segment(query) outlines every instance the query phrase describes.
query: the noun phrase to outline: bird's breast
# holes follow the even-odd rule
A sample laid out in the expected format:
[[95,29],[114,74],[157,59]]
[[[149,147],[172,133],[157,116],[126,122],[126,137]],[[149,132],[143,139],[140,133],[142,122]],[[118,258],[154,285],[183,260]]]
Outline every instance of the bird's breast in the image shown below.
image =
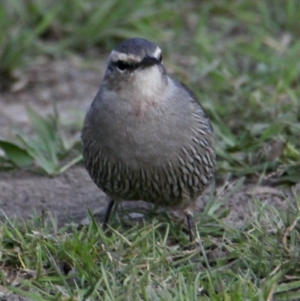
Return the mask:
[[137,118],[145,118],[152,115],[153,111],[157,111],[157,110],[159,106],[158,102],[155,100],[145,100],[147,101],[138,102],[134,103],[128,111],[127,114],[128,116],[126,117]]

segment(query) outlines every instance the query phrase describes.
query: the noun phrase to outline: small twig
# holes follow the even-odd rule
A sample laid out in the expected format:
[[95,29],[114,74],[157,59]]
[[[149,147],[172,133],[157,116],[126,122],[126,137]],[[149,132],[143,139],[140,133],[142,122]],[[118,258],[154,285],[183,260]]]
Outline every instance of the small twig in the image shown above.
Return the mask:
[[296,226],[299,220],[300,220],[300,216],[298,216],[289,227],[285,230],[282,240],[283,247],[286,252],[290,254],[290,251],[287,245],[287,237],[293,230]]

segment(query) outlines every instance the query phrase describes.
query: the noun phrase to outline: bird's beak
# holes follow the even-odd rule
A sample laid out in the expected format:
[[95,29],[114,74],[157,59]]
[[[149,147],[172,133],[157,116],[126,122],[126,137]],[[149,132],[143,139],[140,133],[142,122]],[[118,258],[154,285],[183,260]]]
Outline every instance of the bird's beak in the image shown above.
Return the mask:
[[159,65],[160,63],[160,61],[156,58],[151,56],[148,56],[144,57],[142,61],[140,63],[140,67],[145,68],[156,65]]

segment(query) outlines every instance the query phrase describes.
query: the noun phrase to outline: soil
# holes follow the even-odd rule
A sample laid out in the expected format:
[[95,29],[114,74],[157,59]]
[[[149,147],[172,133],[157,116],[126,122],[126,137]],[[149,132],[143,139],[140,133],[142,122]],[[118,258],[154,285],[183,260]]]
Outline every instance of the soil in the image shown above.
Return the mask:
[[[0,137],[8,139],[12,138],[16,129],[21,129],[30,135],[31,129],[26,112],[26,106],[30,106],[41,114],[47,114],[52,112],[53,101],[57,104],[59,114],[66,123],[75,123],[82,122],[85,113],[98,90],[105,67],[105,60],[94,61],[90,66],[77,57],[73,57],[68,60],[37,62],[25,71],[22,75],[19,82],[13,86],[12,90],[0,94]],[[0,202],[1,214],[9,217],[26,218],[33,214],[40,214],[46,211],[57,217],[60,224],[68,222],[86,222],[85,218],[89,209],[97,215],[103,216],[108,200],[107,196],[95,186],[82,165],[78,165],[53,178],[30,171],[20,170],[4,171],[0,172]],[[223,203],[223,207],[230,208],[230,213],[225,220],[234,226],[241,227],[256,214],[253,205],[254,198],[260,202],[274,205],[281,210],[286,210],[293,201],[293,194],[288,190],[284,191],[278,188],[267,185],[260,185],[251,183],[236,185],[230,182],[226,189],[223,185],[217,185],[215,192]],[[137,209],[150,207],[143,202],[124,202],[125,209],[130,207],[133,212]],[[212,189],[208,189],[206,193],[199,199],[198,208],[202,209],[209,198]]]

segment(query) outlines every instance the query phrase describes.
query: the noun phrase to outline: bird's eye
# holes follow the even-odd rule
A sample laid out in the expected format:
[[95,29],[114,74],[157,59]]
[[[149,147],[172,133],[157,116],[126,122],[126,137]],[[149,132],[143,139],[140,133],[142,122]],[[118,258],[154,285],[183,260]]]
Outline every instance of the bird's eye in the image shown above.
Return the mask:
[[116,62],[116,67],[121,71],[125,71],[125,70],[130,68],[130,65],[129,64],[124,62],[125,61],[119,60]]

